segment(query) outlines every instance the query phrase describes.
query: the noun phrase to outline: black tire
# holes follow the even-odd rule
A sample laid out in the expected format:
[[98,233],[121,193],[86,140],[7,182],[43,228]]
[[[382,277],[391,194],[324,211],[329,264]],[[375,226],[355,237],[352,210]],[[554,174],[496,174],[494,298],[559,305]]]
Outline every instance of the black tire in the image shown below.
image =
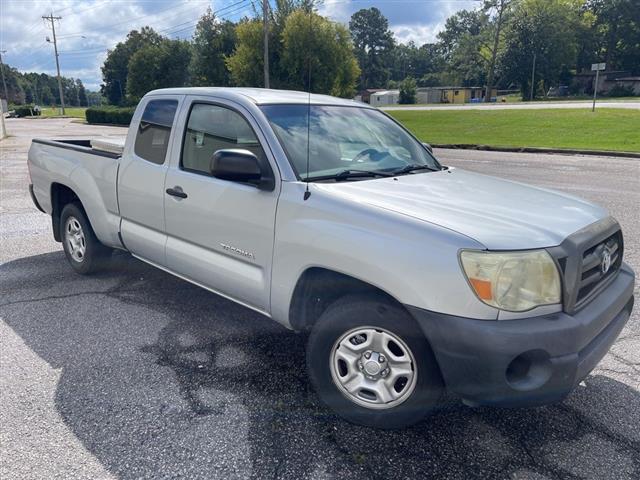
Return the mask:
[[[68,203],[63,209],[61,213],[60,226],[60,234],[66,258],[74,270],[80,274],[87,275],[95,272],[104,266],[111,254],[112,250],[100,243],[96,236],[86,215],[80,203]],[[78,260],[71,252],[72,247],[67,239],[66,232],[67,222],[71,217],[75,218],[82,228],[84,246],[85,248],[84,253]]]
[[[438,406],[443,392],[443,383],[439,367],[429,343],[413,318],[402,308],[378,296],[366,295],[352,295],[343,297],[328,307],[315,324],[308,339],[307,364],[310,378],[321,400],[337,413],[350,422],[361,425],[386,429],[402,428],[417,423]],[[408,346],[414,356],[416,367],[416,387],[402,403],[386,409],[374,409],[362,406],[350,399],[333,380],[330,366],[334,345],[344,334],[353,329],[366,326],[383,329],[396,335]]]

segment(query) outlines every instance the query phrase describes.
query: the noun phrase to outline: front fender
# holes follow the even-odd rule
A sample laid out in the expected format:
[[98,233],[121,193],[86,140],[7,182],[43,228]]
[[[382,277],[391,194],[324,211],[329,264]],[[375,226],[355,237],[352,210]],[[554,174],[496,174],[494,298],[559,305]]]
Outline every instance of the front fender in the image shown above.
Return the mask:
[[462,248],[483,248],[477,242],[458,233],[407,216],[340,198],[310,185],[312,193],[308,200],[303,200],[305,184],[284,182],[278,206],[272,277],[271,315],[276,320],[290,327],[289,308],[298,279],[308,268],[319,267],[345,274],[370,284],[386,292],[401,303],[439,312],[482,319],[496,319],[496,310],[479,302],[468,286],[458,264],[458,251]]

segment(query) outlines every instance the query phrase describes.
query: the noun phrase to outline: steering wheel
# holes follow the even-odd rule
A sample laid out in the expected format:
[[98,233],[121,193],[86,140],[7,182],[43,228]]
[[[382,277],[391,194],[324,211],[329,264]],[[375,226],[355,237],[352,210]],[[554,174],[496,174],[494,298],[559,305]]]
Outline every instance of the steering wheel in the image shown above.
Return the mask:
[[379,161],[384,157],[380,154],[383,154],[387,152],[380,151],[374,148],[368,148],[361,151],[353,158],[352,162],[357,162],[361,160],[364,156],[369,156],[372,161]]

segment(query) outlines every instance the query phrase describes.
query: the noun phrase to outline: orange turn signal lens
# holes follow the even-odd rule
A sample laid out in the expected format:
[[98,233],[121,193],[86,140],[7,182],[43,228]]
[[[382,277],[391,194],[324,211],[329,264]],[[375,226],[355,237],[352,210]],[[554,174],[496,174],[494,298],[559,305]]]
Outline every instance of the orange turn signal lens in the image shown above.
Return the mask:
[[483,300],[492,300],[493,298],[492,290],[492,286],[490,281],[483,280],[475,278],[469,278],[470,282],[478,297]]

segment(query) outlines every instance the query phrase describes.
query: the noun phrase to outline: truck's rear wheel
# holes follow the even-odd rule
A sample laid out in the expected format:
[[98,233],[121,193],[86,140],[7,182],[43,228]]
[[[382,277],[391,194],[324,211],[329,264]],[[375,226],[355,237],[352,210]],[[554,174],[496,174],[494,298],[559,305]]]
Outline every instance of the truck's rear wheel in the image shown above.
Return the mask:
[[374,296],[345,296],[329,307],[318,320],[312,330],[307,351],[307,362],[310,376],[318,394],[325,403],[348,421],[363,425],[382,428],[401,428],[418,422],[437,405],[444,389],[438,365],[425,337],[408,313],[400,307]]
[[69,203],[62,209],[60,225],[61,230],[60,235],[62,239],[63,247],[66,257],[73,269],[80,274],[90,274],[102,267],[110,254],[111,250],[100,243],[95,234],[88,220],[84,211],[80,205],[76,203]]

